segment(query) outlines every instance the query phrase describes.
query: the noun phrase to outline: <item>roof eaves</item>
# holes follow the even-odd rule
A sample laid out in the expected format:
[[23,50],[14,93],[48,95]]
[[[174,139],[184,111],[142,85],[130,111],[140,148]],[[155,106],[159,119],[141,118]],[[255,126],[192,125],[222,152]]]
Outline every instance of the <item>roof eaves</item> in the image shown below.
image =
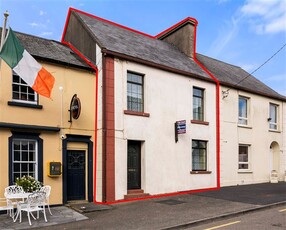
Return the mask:
[[90,71],[94,71],[93,70],[92,68],[88,66],[78,65],[66,62],[53,59],[40,56],[34,55],[32,55],[35,59],[48,62],[51,63],[53,63],[65,66],[69,66],[74,68],[86,70]]
[[105,48],[101,50],[104,55],[110,55],[115,57],[122,58],[126,60],[137,62],[143,64],[160,69],[183,75],[196,78],[213,83],[216,83],[210,78],[194,74],[190,72],[185,71],[174,68],[149,61],[145,60],[135,57],[125,54],[120,53],[106,49]]

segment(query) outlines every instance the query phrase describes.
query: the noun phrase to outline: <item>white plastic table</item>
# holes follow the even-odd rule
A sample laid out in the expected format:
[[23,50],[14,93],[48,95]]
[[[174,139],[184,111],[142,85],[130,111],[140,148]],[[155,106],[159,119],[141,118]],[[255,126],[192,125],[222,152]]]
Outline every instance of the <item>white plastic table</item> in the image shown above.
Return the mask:
[[[22,200],[20,201],[18,202],[23,202],[24,200],[28,198],[29,195],[33,193],[28,193],[24,192],[24,193],[7,194],[5,196],[7,199],[12,200]],[[19,215],[18,214],[19,210],[16,210],[16,212],[13,217],[13,220],[15,223]]]
[[10,194],[6,194],[6,198],[10,200],[13,199],[27,199],[30,194],[33,194],[31,193],[24,193],[26,192],[22,193]]

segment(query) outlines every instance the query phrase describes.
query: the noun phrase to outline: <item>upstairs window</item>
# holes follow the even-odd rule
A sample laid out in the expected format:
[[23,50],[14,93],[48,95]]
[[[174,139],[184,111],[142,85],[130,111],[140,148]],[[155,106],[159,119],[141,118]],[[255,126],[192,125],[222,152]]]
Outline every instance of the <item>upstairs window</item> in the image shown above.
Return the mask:
[[199,88],[195,87],[193,87],[193,120],[205,121],[204,120],[204,89]]
[[278,118],[278,105],[277,105],[270,103],[269,114],[269,129],[276,130],[277,130],[278,126],[278,122],[277,124]]
[[12,97],[13,101],[18,102],[28,103],[33,104],[37,104],[38,102],[38,96],[36,92],[30,87],[29,87],[25,81],[20,78],[17,74],[13,72],[12,92]]
[[129,111],[140,112],[144,112],[143,87],[143,76],[141,75],[129,72],[127,74],[127,108]]
[[248,125],[248,98],[240,96],[239,97],[239,105],[238,124],[244,125]]

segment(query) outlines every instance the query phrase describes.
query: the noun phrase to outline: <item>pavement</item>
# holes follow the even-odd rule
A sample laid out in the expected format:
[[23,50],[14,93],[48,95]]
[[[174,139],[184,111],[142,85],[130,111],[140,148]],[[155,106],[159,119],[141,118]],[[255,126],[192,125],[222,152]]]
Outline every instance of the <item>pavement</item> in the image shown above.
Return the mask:
[[248,185],[242,185],[226,187],[217,190],[151,199],[121,203],[110,205],[98,205],[87,203],[72,205],[69,207],[65,206],[55,207],[51,208],[53,215],[47,214],[48,221],[46,224],[41,215],[39,220],[32,220],[32,226],[30,227],[26,217],[24,217],[21,224],[17,222],[13,223],[12,219],[5,214],[0,215],[0,229],[22,229],[29,228],[49,230],[50,229],[114,229],[122,230],[133,229],[157,229],[183,229],[220,219],[236,216],[276,206],[282,206],[286,208],[286,182],[280,182],[278,183],[267,183]]

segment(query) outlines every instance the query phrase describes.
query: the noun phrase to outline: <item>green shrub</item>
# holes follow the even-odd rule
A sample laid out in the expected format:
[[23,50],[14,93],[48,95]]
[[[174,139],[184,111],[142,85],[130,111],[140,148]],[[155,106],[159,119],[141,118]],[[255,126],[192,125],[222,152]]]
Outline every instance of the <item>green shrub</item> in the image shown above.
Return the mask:
[[37,180],[31,176],[28,176],[26,175],[20,178],[16,178],[16,185],[21,186],[25,192],[30,192],[39,191],[42,186],[42,183]]

